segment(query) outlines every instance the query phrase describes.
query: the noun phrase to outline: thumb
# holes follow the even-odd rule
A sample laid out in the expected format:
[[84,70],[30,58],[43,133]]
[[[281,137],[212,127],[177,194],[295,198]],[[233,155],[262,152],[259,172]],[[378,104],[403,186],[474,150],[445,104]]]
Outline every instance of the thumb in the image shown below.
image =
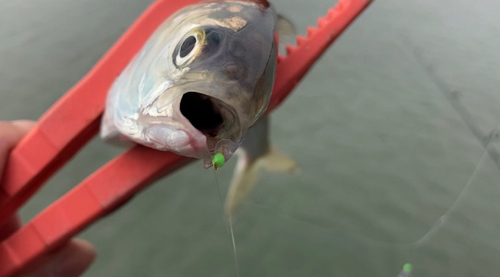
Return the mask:
[[43,262],[34,269],[30,270],[28,268],[27,273],[20,275],[23,277],[76,277],[81,275],[92,263],[95,257],[95,249],[89,242],[78,239],[72,239],[65,245],[54,253],[51,254],[43,258]]
[[92,263],[96,256],[94,247],[88,242],[83,240],[77,239],[73,239],[62,249],[58,251],[55,258],[56,262],[54,266],[52,271],[54,275],[52,276],[63,277],[76,277],[81,275]]
[[0,121],[0,177],[9,153],[10,151],[29,130],[34,127],[36,123],[31,121],[25,120],[21,120],[17,121],[9,122],[4,122]]

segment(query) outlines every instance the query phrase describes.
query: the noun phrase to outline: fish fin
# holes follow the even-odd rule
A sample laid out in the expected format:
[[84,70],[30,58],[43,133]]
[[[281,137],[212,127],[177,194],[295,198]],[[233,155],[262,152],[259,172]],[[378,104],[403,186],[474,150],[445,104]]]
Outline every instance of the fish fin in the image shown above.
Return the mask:
[[297,169],[297,165],[295,161],[279,152],[275,148],[271,148],[268,154],[258,160],[259,166],[261,168],[268,172],[279,173],[294,173]]
[[278,33],[279,47],[280,45],[279,53],[283,53],[282,49],[283,50],[284,50],[286,45],[294,45],[295,43],[295,39],[298,33],[293,23],[288,19],[282,15],[278,14],[277,18],[276,29]]
[[271,147],[266,154],[251,162],[243,155],[240,156],[237,162],[235,173],[231,182],[225,204],[225,216],[228,218],[233,218],[235,210],[241,205],[252,191],[256,184],[258,179],[258,175],[261,169],[267,172],[279,173],[283,173],[287,172],[292,173],[296,171],[297,165],[293,160],[280,153]]

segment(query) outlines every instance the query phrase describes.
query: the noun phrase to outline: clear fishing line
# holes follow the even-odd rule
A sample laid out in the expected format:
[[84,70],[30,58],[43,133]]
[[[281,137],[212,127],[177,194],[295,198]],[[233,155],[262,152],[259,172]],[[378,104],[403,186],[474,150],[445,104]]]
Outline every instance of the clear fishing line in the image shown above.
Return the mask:
[[[216,170],[224,165],[225,160],[223,155],[220,153],[216,153],[218,154],[215,154],[212,161],[214,169],[213,174],[214,172],[214,176],[218,191],[220,201],[222,210],[222,214],[224,217],[224,206],[221,192],[218,180],[216,173]],[[229,216],[228,223],[228,233],[231,237],[232,244],[235,262],[237,277],[239,277],[239,268],[238,261],[237,252],[234,234],[233,228],[233,224],[231,216]]]

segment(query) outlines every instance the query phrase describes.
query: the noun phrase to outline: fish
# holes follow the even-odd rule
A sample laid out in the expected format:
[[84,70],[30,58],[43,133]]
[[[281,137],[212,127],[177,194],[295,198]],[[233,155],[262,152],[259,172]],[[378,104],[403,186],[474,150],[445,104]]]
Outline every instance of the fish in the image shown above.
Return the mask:
[[236,153],[238,158],[228,192],[224,205],[224,215],[228,218],[233,218],[236,210],[241,206],[248,197],[256,185],[259,173],[263,171],[271,173],[287,173],[294,174],[298,172],[298,168],[295,161],[278,151],[270,142],[270,121],[268,116],[260,120],[248,131],[242,144]]
[[227,1],[217,0],[190,5],[178,11],[162,23],[115,81],[108,92],[100,133],[102,139],[111,144],[127,146],[136,143],[152,148],[202,160],[205,168],[213,167],[212,157],[220,152],[227,162],[240,147],[237,164],[225,203],[226,216],[231,216],[249,194],[257,182],[258,172],[262,169],[270,171],[291,171],[296,167],[295,162],[275,150],[269,143],[269,118],[264,116],[270,99],[275,77],[278,51],[275,36],[278,26],[285,26],[288,34],[294,30],[291,23],[284,17],[278,16],[273,6],[266,0]]

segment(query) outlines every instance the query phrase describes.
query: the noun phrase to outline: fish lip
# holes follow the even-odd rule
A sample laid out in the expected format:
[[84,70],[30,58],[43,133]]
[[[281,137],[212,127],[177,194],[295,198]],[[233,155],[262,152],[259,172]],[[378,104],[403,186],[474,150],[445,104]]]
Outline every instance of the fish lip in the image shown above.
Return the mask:
[[[147,137],[146,145],[159,150],[167,150],[180,155],[201,159],[209,159],[217,152],[224,152],[226,148],[232,149],[226,145],[240,145],[242,135],[240,117],[235,107],[226,101],[215,95],[209,89],[205,90],[203,89],[185,86],[181,91],[178,86],[175,90],[163,92],[162,96],[171,95],[160,102],[160,96],[142,112],[141,110],[144,132],[148,135],[142,135]],[[196,128],[192,123],[181,111],[181,105],[182,97],[189,92],[194,92],[211,98],[216,100],[223,115],[223,122],[222,131],[215,136],[211,136]],[[173,132],[182,132],[186,138],[182,139],[168,137]],[[168,135],[163,134],[162,128],[166,128]],[[162,121],[163,117],[167,121]]]
[[161,151],[170,151],[183,156],[202,159],[210,157],[210,152],[207,146],[207,138],[204,134],[194,127],[188,119],[184,117],[180,111],[180,101],[181,97],[175,97],[169,105],[161,106],[161,114],[150,114],[149,109],[155,110],[154,105],[150,105],[146,111],[141,112],[143,125],[142,136],[144,139],[138,142]]

